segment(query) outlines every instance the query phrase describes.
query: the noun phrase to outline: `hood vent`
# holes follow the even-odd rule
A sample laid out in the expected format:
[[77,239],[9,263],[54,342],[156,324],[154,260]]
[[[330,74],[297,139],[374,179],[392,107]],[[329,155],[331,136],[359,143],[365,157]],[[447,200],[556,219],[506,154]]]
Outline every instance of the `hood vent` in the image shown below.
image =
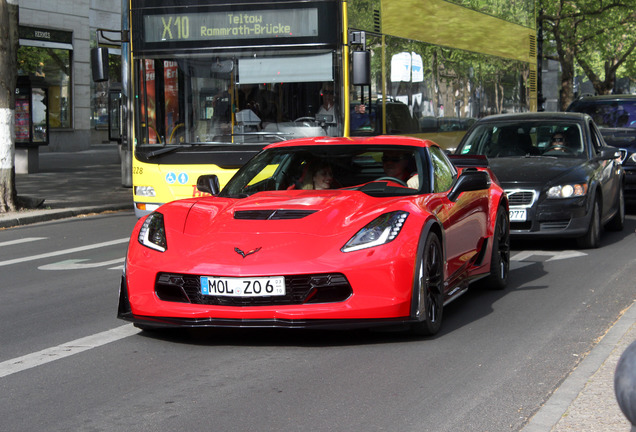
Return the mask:
[[316,212],[316,210],[291,210],[279,209],[277,210],[254,210],[236,211],[234,214],[234,219],[247,220],[284,220],[301,219]]

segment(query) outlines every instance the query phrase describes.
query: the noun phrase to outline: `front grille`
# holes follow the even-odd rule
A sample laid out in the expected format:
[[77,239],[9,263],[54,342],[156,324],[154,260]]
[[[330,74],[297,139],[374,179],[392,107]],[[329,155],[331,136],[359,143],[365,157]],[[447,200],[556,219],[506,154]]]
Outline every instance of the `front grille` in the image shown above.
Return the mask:
[[534,190],[506,190],[509,202],[509,206],[517,206],[530,207],[534,204],[536,194]]
[[344,275],[340,273],[285,276],[286,296],[258,297],[230,297],[205,295],[201,294],[200,275],[193,275],[166,273],[160,273],[156,279],[155,290],[158,297],[164,301],[187,303],[205,305],[236,306],[260,306],[283,305],[294,305],[312,303],[327,303],[344,301],[352,295],[352,288]]
[[301,219],[316,212],[316,210],[296,210],[274,209],[267,210],[251,210],[237,211],[233,214],[235,219],[246,220],[282,220]]

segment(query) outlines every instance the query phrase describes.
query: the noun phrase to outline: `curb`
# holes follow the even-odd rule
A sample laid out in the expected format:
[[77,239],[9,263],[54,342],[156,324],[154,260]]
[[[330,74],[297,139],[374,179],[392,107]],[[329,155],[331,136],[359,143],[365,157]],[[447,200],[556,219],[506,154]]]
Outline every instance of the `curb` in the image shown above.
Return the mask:
[[86,215],[103,213],[113,211],[133,210],[132,202],[125,204],[120,204],[96,206],[78,207],[61,209],[41,210],[34,210],[22,212],[16,212],[8,214],[0,215],[0,229],[10,228],[15,227],[50,221]]

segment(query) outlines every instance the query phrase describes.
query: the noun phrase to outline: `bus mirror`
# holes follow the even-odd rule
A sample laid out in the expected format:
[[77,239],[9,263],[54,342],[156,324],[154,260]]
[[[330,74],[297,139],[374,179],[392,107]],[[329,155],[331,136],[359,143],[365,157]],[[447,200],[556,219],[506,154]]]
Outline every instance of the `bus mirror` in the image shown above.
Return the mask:
[[102,47],[99,47],[91,49],[91,65],[93,81],[96,82],[101,82],[108,81],[109,75],[108,48]]
[[220,61],[218,60],[212,64],[211,67],[211,73],[216,74],[226,74],[231,73],[234,67],[234,64],[232,60],[226,60]]
[[370,51],[365,50],[363,51],[353,51],[352,62],[352,84],[357,85],[366,86],[371,84],[370,71],[370,61],[371,55]]

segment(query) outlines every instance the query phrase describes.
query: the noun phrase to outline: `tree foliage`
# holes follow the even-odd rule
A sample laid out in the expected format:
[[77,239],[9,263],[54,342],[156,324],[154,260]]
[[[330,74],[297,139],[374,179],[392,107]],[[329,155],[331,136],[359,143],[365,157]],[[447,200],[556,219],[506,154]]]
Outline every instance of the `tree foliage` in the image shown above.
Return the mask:
[[635,69],[636,57],[634,53],[636,46],[636,0],[539,0],[540,11],[538,15],[539,23],[544,32],[544,58],[558,60],[561,66],[560,108],[565,109],[574,98],[574,77],[580,72],[585,74],[598,94],[609,94],[613,88],[617,77],[632,74]]

